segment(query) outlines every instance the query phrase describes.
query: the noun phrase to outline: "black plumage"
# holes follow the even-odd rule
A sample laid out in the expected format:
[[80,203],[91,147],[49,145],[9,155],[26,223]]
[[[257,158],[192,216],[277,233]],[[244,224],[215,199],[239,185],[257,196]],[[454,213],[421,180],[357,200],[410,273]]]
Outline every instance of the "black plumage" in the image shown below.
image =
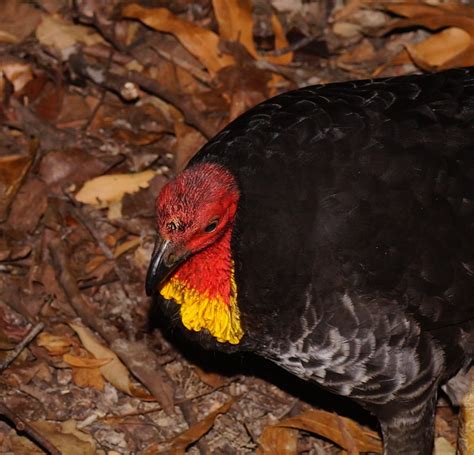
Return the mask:
[[310,87],[283,94],[261,104],[239,117],[200,150],[187,167],[206,162],[218,163],[228,169],[237,181],[240,196],[231,243],[244,337],[238,346],[215,342],[209,334],[186,331],[176,316],[179,309],[173,302],[161,303],[162,311],[189,336],[204,345],[225,350],[246,349],[270,359],[303,379],[313,381],[338,394],[351,397],[377,416],[381,424],[386,454],[430,454],[433,442],[433,420],[438,387],[456,375],[468,371],[474,357],[474,68],[448,71],[436,74],[339,83]]

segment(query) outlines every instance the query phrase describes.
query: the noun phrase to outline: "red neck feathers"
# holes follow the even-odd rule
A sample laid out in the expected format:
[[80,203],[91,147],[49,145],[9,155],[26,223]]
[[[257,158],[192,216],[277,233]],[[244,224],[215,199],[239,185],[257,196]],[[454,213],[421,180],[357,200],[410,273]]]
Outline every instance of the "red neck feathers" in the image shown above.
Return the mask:
[[203,250],[193,255],[184,263],[180,267],[175,273],[173,277],[185,284],[188,288],[196,290],[200,294],[212,299],[220,298],[228,305],[232,294],[232,288],[231,281],[233,273],[233,263],[231,255],[231,241],[232,227],[229,227],[219,239]]

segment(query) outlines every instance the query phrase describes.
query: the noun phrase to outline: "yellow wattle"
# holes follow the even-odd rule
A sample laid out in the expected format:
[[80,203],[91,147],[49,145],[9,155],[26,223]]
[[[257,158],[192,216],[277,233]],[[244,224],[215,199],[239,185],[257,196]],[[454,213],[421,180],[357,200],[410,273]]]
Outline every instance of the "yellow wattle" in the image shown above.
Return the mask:
[[233,268],[230,279],[231,281],[231,293],[228,304],[221,296],[211,297],[190,287],[186,282],[180,281],[178,277],[171,277],[165,285],[161,288],[160,293],[165,299],[174,300],[177,304],[181,305],[180,312],[183,325],[189,330],[198,331],[206,329],[220,342],[228,342],[232,344],[238,344],[244,333],[241,327],[240,320],[240,313],[237,304],[237,287],[235,282]]

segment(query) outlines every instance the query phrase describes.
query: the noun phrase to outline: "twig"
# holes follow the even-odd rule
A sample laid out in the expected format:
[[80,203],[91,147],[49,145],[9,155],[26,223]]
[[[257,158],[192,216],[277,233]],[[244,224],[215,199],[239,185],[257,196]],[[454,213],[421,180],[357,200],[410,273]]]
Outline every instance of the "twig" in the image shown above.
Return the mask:
[[131,84],[135,84],[143,90],[159,97],[174,106],[182,112],[187,123],[195,127],[208,139],[216,133],[215,129],[201,114],[193,105],[190,97],[185,95],[173,93],[165,88],[162,84],[136,71],[129,71],[126,76],[120,75],[106,70],[101,66],[89,64],[80,54],[72,54],[69,59],[69,63],[74,72],[98,85],[116,93],[123,97],[128,91],[127,87]]
[[34,326],[21,342],[8,354],[0,366],[0,372],[6,369],[18,356],[26,347],[44,328],[44,324],[40,322]]
[[[72,215],[77,218],[80,223],[81,223],[101,249],[107,259],[111,261],[115,272],[119,279],[123,290],[128,299],[129,295],[125,285],[127,279],[122,270],[117,263],[113,252],[112,251],[101,238],[100,236],[86,218],[81,214],[80,208],[76,208],[73,204],[72,212],[73,211]],[[68,192],[65,193],[72,201],[73,199]]]
[[[156,354],[149,350],[144,342],[124,340],[117,328],[97,315],[97,311],[87,298],[81,294],[76,281],[70,269],[68,256],[63,242],[57,238],[49,243],[49,248],[58,280],[65,292],[70,304],[85,324],[94,330],[104,339],[127,366],[132,373],[153,395],[168,414],[172,413],[174,404],[171,386],[167,383],[164,377],[165,372],[160,369]],[[143,361],[137,362],[137,352],[139,352]]]
[[280,48],[269,51],[259,51],[259,54],[263,56],[281,56],[287,53],[292,52],[298,50],[316,40],[322,36],[322,33],[312,36],[305,37],[297,41],[290,45],[283,48]]
[[23,432],[27,435],[42,448],[47,451],[51,455],[62,455],[60,451],[47,439],[43,436],[26,421],[18,416],[10,409],[4,404],[0,402],[0,414],[4,416],[13,423],[17,431]]
[[210,86],[212,82],[211,78],[208,73],[196,67],[183,59],[177,57],[166,51],[155,46],[151,46],[151,49],[157,53],[161,57],[173,63],[177,66],[181,68],[189,73],[197,79],[207,85]]
[[[107,92],[105,88],[102,88],[101,91],[100,97],[92,112],[83,128],[83,131],[87,132],[90,126],[94,120],[101,106],[102,106],[106,96]],[[114,53],[112,49],[110,49],[106,65],[106,70],[109,71],[113,58]]]

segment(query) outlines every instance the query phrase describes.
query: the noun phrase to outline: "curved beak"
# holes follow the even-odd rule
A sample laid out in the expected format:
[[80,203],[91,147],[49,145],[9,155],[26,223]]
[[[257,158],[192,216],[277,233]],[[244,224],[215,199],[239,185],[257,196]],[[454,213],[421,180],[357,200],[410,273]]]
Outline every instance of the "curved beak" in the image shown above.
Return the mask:
[[186,259],[187,255],[177,256],[173,251],[175,246],[168,240],[164,240],[158,236],[155,244],[154,249],[148,270],[147,272],[145,289],[148,296],[155,294],[156,286],[162,284],[177,267]]

